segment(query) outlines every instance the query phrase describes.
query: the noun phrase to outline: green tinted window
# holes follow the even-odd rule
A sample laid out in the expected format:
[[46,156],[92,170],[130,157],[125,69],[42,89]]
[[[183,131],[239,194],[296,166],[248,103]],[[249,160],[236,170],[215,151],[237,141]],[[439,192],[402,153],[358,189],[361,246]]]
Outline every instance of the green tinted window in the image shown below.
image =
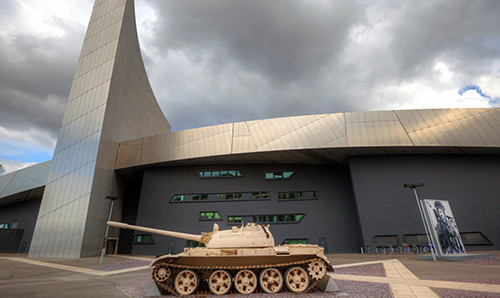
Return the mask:
[[[277,215],[251,215],[245,216],[254,223],[262,224],[279,223],[298,223],[306,214],[279,214]],[[241,223],[243,216],[228,216],[228,223]]]
[[242,217],[240,216],[228,216],[228,223],[241,223],[242,221]]
[[138,244],[154,244],[153,238],[151,234],[136,234],[138,235],[134,235],[134,238],[133,243]]
[[278,193],[278,199],[281,200],[288,200],[307,199],[315,199],[317,198],[316,191],[298,191],[294,192],[282,192]]
[[206,200],[208,199],[208,195],[204,194],[195,194],[197,195],[192,195],[192,200],[197,201],[202,200]]
[[171,200],[173,202],[180,201],[184,201],[184,195],[174,195]]
[[308,240],[305,238],[299,238],[297,239],[285,239],[282,243],[282,245],[286,245],[287,244],[291,245],[296,244],[308,244]]
[[199,242],[191,240],[186,240],[186,247],[188,248],[201,247],[205,247],[205,245]]
[[200,178],[210,178],[229,177],[240,177],[241,175],[240,171],[238,170],[213,170],[211,171],[198,171]]
[[240,192],[236,192],[234,193],[227,193],[205,194],[178,194],[173,196],[170,201],[173,202],[186,202],[193,201],[191,202],[208,201],[217,201],[215,200],[223,201],[240,200],[247,199],[245,200],[256,199],[269,199],[269,192],[248,192],[244,193]]
[[292,171],[285,171],[281,172],[266,172],[265,175],[265,179],[270,180],[289,179],[295,173]]
[[201,213],[200,211],[200,215],[199,219],[202,220],[213,220],[220,219],[220,214],[216,211],[209,211],[211,212],[202,211]]

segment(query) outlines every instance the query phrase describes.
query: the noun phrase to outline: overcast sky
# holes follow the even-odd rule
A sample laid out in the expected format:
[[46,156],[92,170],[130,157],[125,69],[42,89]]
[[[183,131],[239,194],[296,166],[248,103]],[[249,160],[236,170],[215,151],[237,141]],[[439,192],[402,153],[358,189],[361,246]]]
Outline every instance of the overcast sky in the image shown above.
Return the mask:
[[[433,1],[251,0],[135,0],[140,44],[151,84],[162,109],[174,130],[248,120],[309,114],[402,109],[500,106],[500,1],[463,0]],[[0,163],[4,166],[0,173],[10,172],[25,166],[52,159],[54,149],[76,65],[93,4],[92,0],[0,0]]]

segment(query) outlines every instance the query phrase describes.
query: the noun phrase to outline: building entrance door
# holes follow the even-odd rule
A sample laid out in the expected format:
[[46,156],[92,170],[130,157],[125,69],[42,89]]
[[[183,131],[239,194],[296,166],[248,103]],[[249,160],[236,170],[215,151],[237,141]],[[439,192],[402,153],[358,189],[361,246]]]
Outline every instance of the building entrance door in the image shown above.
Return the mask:
[[115,254],[116,250],[117,243],[117,239],[115,238],[110,238],[106,239],[106,254]]

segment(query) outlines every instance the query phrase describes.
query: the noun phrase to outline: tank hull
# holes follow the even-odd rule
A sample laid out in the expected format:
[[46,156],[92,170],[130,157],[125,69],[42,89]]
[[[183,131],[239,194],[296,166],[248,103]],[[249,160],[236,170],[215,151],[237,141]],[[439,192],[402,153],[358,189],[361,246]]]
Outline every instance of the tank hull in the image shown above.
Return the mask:
[[[197,248],[187,249],[182,253],[175,255],[165,255],[155,260],[151,265],[153,269],[153,278],[159,287],[168,293],[178,295],[205,294],[203,284],[199,282],[205,280],[205,290],[218,295],[237,292],[247,294],[255,291],[260,285],[260,290],[269,293],[275,293],[285,290],[292,292],[305,292],[316,285],[319,281],[325,277],[327,271],[333,270],[321,247],[314,245],[287,245],[255,249],[223,249]],[[186,284],[193,285],[190,289]],[[226,280],[228,287],[224,288]],[[207,283],[210,290],[206,290]]]
[[314,259],[317,256],[311,255],[294,255],[292,256],[249,256],[245,257],[233,256],[222,256],[200,257],[185,256],[174,258],[164,258],[163,261],[167,261],[171,264],[194,266],[203,266],[218,267],[222,266],[229,267],[254,266],[263,265],[263,264],[272,266],[278,264],[290,262],[294,262]]
[[163,262],[180,265],[201,266],[210,266],[214,267],[221,266],[243,266],[274,265],[284,263],[310,260],[319,258],[325,261],[329,266],[329,262],[323,252],[323,248],[316,245],[286,245],[267,248],[253,249],[212,249],[199,247],[185,250],[184,252],[176,255],[166,255],[158,258],[150,264],[154,267],[158,262]]

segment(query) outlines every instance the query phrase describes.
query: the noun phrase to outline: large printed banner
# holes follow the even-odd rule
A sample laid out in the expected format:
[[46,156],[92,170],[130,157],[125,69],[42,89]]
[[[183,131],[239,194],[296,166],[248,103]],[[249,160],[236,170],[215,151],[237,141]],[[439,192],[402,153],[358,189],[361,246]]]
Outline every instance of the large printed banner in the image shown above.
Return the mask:
[[461,254],[465,254],[466,252],[454,217],[449,202],[446,200],[438,200],[426,199],[421,201],[423,208],[427,225],[429,228],[431,236],[436,247],[437,255]]

